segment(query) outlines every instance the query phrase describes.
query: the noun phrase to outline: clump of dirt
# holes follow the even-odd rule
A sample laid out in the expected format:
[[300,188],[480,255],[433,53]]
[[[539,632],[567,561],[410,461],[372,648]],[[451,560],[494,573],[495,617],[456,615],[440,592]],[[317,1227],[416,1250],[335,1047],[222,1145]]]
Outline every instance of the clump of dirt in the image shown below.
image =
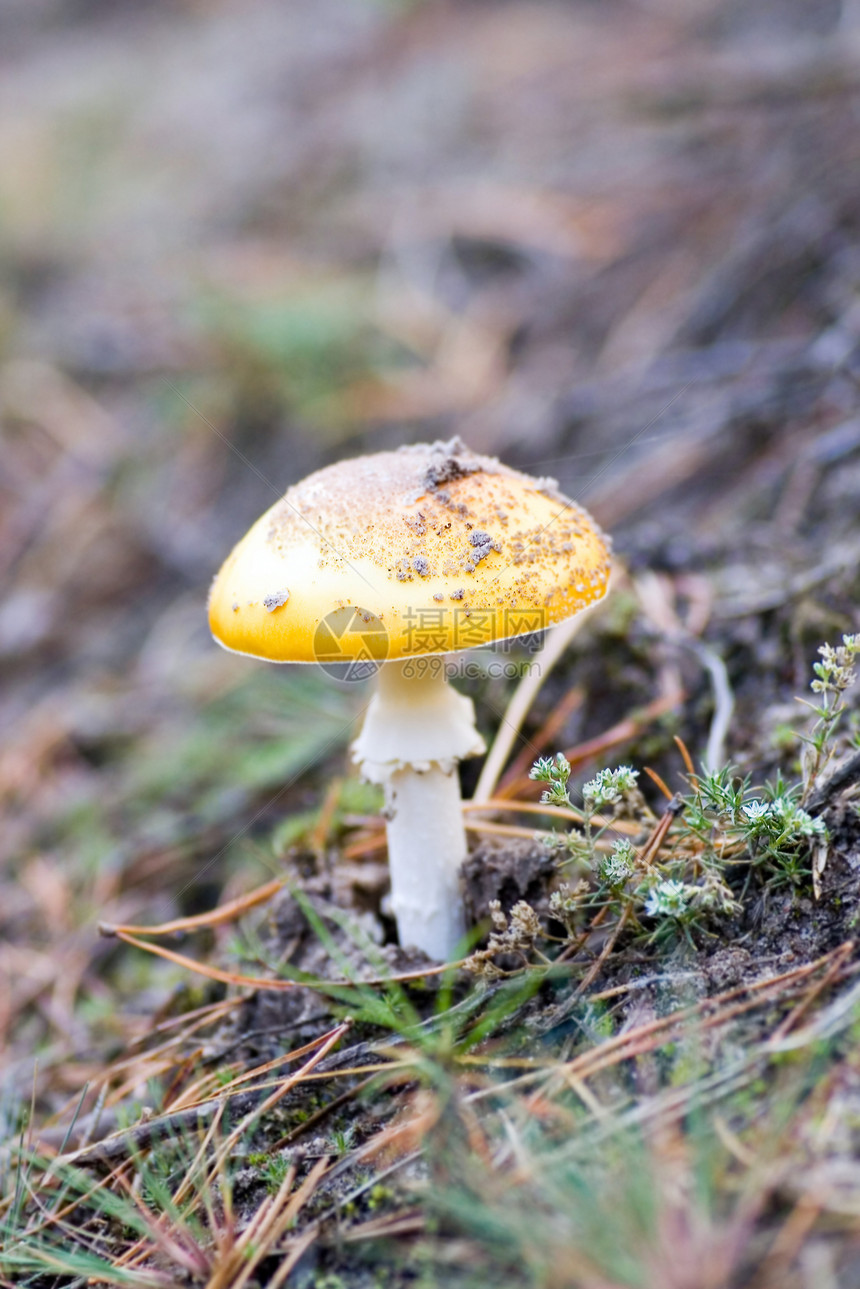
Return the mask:
[[[295,877],[294,894],[285,890],[274,900],[260,932],[267,960],[284,964],[287,973],[298,981],[320,981],[323,992],[304,982],[287,991],[257,990],[246,998],[238,1012],[227,1021],[218,1039],[250,1062],[273,1059],[282,1049],[286,1031],[297,1044],[314,1038],[332,1025],[331,1001],[325,996],[324,985],[347,981],[372,981],[420,972],[435,964],[422,951],[385,941],[386,929],[379,913],[379,898],[357,897],[352,887],[334,881],[331,874],[315,872]],[[433,975],[421,982],[431,1001],[436,988]],[[357,906],[359,898],[366,907],[361,912]]]
[[470,553],[470,557],[474,564],[481,562],[492,552],[501,552],[501,544],[488,533],[481,530],[475,530],[469,534],[469,542],[473,549]]
[[488,463],[468,459],[473,455],[461,439],[456,436],[446,442],[436,441],[431,446],[432,458],[424,473],[422,481],[424,489],[431,492],[441,488],[445,484],[482,470]]
[[263,597],[263,605],[269,612],[273,612],[277,609],[284,606],[290,598],[290,592],[286,588]]
[[506,913],[519,901],[525,901],[543,915],[547,915],[551,885],[557,878],[557,866],[548,848],[538,841],[516,840],[504,843],[481,842],[472,850],[463,867],[464,896],[468,920],[473,926],[489,922],[491,901],[499,901]]

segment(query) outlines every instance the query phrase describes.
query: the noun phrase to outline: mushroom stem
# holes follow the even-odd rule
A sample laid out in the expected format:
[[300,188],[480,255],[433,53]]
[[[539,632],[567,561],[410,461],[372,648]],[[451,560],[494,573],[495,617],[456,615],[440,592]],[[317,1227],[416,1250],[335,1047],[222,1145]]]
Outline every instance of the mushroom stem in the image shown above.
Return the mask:
[[353,747],[353,756],[366,779],[384,785],[392,903],[401,945],[414,945],[438,960],[451,960],[466,929],[459,875],[467,851],[457,767],[459,760],[484,751],[484,744],[475,727],[472,701],[452,689],[447,682],[444,661],[437,656],[387,663],[380,669],[378,688],[368,708],[363,728]]
[[394,772],[385,784],[387,831],[392,905],[401,945],[414,945],[439,961],[452,961],[466,929],[459,873],[467,854],[466,837],[462,819],[460,786],[456,768],[447,773],[435,766],[423,772],[406,769]]

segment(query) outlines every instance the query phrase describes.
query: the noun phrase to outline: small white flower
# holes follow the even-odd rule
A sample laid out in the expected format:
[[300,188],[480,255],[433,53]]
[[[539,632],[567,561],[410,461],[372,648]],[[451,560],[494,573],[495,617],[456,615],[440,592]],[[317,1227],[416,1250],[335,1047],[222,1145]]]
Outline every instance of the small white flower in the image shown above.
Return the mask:
[[771,806],[767,803],[759,801],[753,801],[743,805],[741,809],[749,822],[754,823],[759,821],[771,815]]
[[601,880],[611,887],[620,887],[634,872],[635,852],[630,842],[626,840],[620,840],[615,842],[611,853],[600,860],[598,867],[598,873]]
[[594,778],[583,785],[582,794],[584,799],[597,807],[607,804],[613,804],[620,800],[625,793],[634,790],[639,773],[628,766],[621,766],[614,770],[608,769],[601,770]]
[[553,782],[551,786],[543,791],[541,795],[541,803],[558,806],[566,806],[570,804],[570,799],[566,788],[563,783]]
[[784,821],[791,820],[797,809],[792,801],[783,796],[779,796],[772,801],[771,811],[773,815]]
[[687,890],[683,883],[674,879],[670,879],[659,883],[650,893],[645,906],[645,913],[651,916],[680,916],[686,911],[688,896]]
[[804,809],[796,807],[787,822],[797,835],[804,837],[822,836],[826,834],[826,824],[822,818],[814,818]]
[[549,905],[551,913],[557,915],[574,912],[577,907],[577,900],[569,884],[562,884],[550,897]]
[[547,757],[542,757],[537,760],[532,767],[529,773],[529,778],[536,781],[551,782],[554,776],[553,773],[554,768],[552,759]]

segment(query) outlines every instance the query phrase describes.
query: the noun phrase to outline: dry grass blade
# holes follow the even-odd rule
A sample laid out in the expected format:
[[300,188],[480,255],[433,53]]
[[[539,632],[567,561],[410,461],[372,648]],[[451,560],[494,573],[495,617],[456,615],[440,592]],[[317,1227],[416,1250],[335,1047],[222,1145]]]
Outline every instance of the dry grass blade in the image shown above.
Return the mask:
[[[157,1252],[195,1278],[207,1274],[209,1267],[209,1258],[192,1239],[188,1238],[181,1225],[173,1222],[166,1213],[155,1217],[133,1185],[129,1184],[124,1174],[119,1174],[119,1181],[129,1202],[133,1204],[149,1232],[150,1243],[140,1240],[134,1247],[137,1260],[148,1260]],[[117,1261],[120,1265],[127,1265],[133,1260],[127,1257]]]
[[542,726],[512,760],[498,782],[499,789],[504,789],[509,782],[515,781],[528,774],[537,754],[541,753],[554,744],[571,715],[581,707],[585,696],[581,688],[574,686],[568,690],[559,703],[553,709]]
[[[498,797],[489,799],[486,803],[464,802],[463,809],[467,815],[474,811],[489,813],[493,811],[513,813],[535,814],[579,824],[583,823],[583,815],[577,809],[539,803]],[[599,829],[607,829],[632,836],[641,832],[641,825],[629,819],[618,819],[596,813],[591,816],[592,825]],[[529,835],[534,836],[534,830]]]
[[217,1170],[230,1155],[237,1144],[252,1125],[276,1106],[291,1089],[303,1081],[338,1043],[351,1027],[351,1020],[346,1020],[328,1034],[323,1036],[317,1050],[303,1066],[280,1082],[273,1092],[253,1110],[246,1115],[219,1146],[210,1173]]
[[[275,977],[250,977],[240,973],[227,971],[205,964],[157,944],[152,944],[117,928],[110,933],[132,946],[161,957],[206,978],[239,987],[271,991],[284,991],[297,988],[296,982]],[[321,987],[348,987],[382,985],[388,983],[403,983],[443,973],[462,964],[465,960],[455,961],[410,972],[372,978],[310,981],[302,981],[303,986],[312,987],[317,983]],[[533,836],[529,830],[520,830],[521,835]]]
[[[248,1082],[260,1078],[271,1071],[287,1063],[315,1051],[334,1035],[342,1036],[345,1031],[342,1026],[336,1030],[325,1034],[299,1047],[281,1055],[232,1079],[221,1087],[220,1096],[230,1097],[239,1087]],[[190,1104],[184,1108],[193,1108],[195,1104],[202,1104],[198,1102]]]
[[[678,690],[660,696],[597,736],[562,751],[572,767],[579,767],[621,745],[634,739],[650,724],[661,716],[679,707],[684,695]],[[508,799],[535,788],[527,773],[500,786],[496,793],[496,799]]]
[[847,942],[834,951],[832,963],[822,979],[813,984],[804,996],[786,1016],[773,1032],[772,1041],[776,1043],[783,1039],[807,1012],[817,997],[838,980],[844,968],[851,960],[855,947],[853,942]]
[[692,758],[686,744],[678,735],[674,735],[672,740],[676,745],[682,757],[687,773],[689,783],[691,788],[694,793],[698,792],[699,788],[699,781],[694,766]]
[[644,771],[661,792],[666,799],[670,801],[673,799],[673,794],[661,776],[649,766],[643,766]]
[[126,943],[162,958],[206,978],[238,987],[281,991],[295,988],[294,982],[275,978],[252,977],[236,972],[231,972],[201,963],[193,959],[157,944],[151,944],[133,935],[117,929],[110,933]]
[[263,1202],[246,1228],[206,1282],[206,1289],[244,1289],[262,1261],[276,1253],[278,1242],[311,1196],[327,1170],[328,1159],[319,1160],[297,1191],[292,1195],[297,1170],[291,1166],[275,1194]]
[[[128,1074],[126,1082],[118,1086],[106,1101],[121,1100],[128,1090],[175,1067],[171,1052],[183,1045],[200,1029],[226,1017],[240,1005],[242,998],[232,998],[213,1003],[158,1024],[146,1033],[130,1040],[128,1046],[136,1047],[153,1037],[174,1030],[180,1030],[163,1043],[144,1052],[135,1052],[110,1064],[95,1078],[90,1080],[89,1090],[101,1093],[116,1082],[119,1075]],[[39,1131],[38,1140],[45,1144],[58,1144],[66,1130],[54,1125],[65,1117],[80,1101],[79,1095],[65,1104]]]
[[281,1265],[268,1282],[268,1289],[281,1289],[285,1282],[304,1254],[310,1247],[319,1234],[319,1227],[313,1226],[303,1233],[296,1241]]
[[670,802],[651,835],[638,853],[638,860],[645,867],[652,866],[667,836],[672,824],[678,816],[680,805],[677,807],[673,804],[677,799],[669,797]]
[[423,1232],[427,1226],[427,1218],[418,1210],[414,1209],[392,1215],[372,1219],[353,1226],[342,1236],[346,1242],[358,1242],[383,1238],[387,1239],[398,1236],[411,1236]]
[[612,952],[630,916],[631,909],[628,904],[623,910],[594,963],[584,977],[571,996],[571,1001],[576,1000],[584,994],[599,974]]
[[467,831],[481,833],[503,837],[520,838],[528,840],[533,840],[535,836],[534,830],[522,826],[494,823],[477,819],[471,820],[467,818],[465,824]]
[[523,676],[513,694],[501,721],[497,734],[486,759],[472,798],[477,803],[482,803],[492,796],[509,755],[538,692],[551,671],[587,619],[600,609],[600,605],[595,603],[575,616],[552,628],[544,645],[533,661],[537,664]]
[[99,932],[106,936],[159,936],[202,929],[220,925],[236,919],[252,909],[274,897],[285,886],[285,879],[274,879],[268,883],[209,912],[150,926],[119,924],[100,922],[98,926]]

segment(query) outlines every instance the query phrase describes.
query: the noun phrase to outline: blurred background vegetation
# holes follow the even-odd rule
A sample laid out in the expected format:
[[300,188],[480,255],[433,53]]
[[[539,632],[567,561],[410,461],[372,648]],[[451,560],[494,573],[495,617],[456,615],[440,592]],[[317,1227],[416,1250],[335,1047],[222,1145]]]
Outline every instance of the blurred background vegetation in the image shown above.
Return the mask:
[[[159,919],[209,906],[273,872],[292,817],[313,810],[343,766],[360,698],[301,668],[278,669],[225,655],[211,644],[204,621],[207,585],[231,545],[288,484],[338,457],[459,432],[472,447],[558,480],[612,529],[627,564],[706,580],[715,623],[735,623],[728,660],[741,698],[786,702],[805,679],[813,646],[847,621],[844,596],[856,592],[858,451],[860,9],[849,0],[188,0],[4,0],[0,8],[0,609],[0,1020],[15,1081],[39,1050],[42,1074],[71,1092],[133,1013],[151,1016],[181,977],[172,967],[123,955],[94,933],[97,920]],[[809,575],[836,580],[843,600],[776,623],[767,617]],[[566,738],[585,737],[623,713],[622,699],[572,710]]]

